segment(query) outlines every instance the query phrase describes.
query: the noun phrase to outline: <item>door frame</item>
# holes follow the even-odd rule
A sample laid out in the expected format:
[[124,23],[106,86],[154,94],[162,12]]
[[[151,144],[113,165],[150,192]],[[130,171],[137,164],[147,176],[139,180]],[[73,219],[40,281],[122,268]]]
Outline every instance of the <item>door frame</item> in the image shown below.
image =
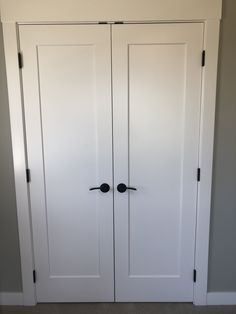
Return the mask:
[[[211,201],[212,171],[214,136],[215,108],[219,34],[219,30],[221,15],[222,0],[180,0],[173,2],[171,11],[164,0],[142,0],[138,9],[135,0],[113,0],[111,6],[109,0],[99,0],[99,7],[94,10],[95,0],[89,2],[69,0],[61,0],[58,8],[54,11],[54,0],[42,1],[36,1],[30,7],[28,0],[0,0],[1,18],[3,25],[4,42],[9,102],[14,171],[16,195],[22,278],[23,300],[24,305],[35,305],[37,301],[33,279],[34,261],[30,204],[30,195],[29,186],[26,180],[27,156],[27,149],[25,139],[23,92],[22,88],[21,71],[18,65],[19,39],[18,30],[19,24],[75,24],[98,23],[98,21],[107,21],[112,24],[116,21],[124,21],[128,23],[160,23],[167,22],[171,23],[180,22],[186,23],[197,22],[204,23],[204,35],[203,46],[206,53],[206,65],[202,69],[202,82],[201,103],[199,157],[199,168],[201,168],[201,180],[198,185],[197,198],[197,216],[195,250],[195,268],[197,272],[197,279],[194,286],[193,304],[198,305],[207,305],[208,264],[209,240]],[[136,10],[132,10],[135,4]]]

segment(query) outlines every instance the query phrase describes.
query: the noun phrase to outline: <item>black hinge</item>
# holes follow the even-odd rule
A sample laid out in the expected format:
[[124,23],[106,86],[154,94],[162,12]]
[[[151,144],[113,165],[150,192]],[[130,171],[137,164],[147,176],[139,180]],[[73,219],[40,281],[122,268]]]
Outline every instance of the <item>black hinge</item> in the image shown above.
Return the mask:
[[196,282],[197,272],[195,268],[193,271],[193,281]]
[[36,283],[36,272],[37,271],[33,270],[33,283]]
[[31,178],[30,169],[26,169],[26,180],[28,184],[31,180]]
[[124,24],[124,22],[122,21],[115,21],[114,24]]
[[197,180],[199,183],[201,175],[201,170],[199,167],[197,170]]
[[108,24],[108,22],[106,21],[99,21],[98,24]]
[[18,52],[18,64],[20,69],[24,68],[23,67],[23,57],[21,52]]
[[206,66],[205,65],[205,53],[206,55],[205,50],[203,50],[202,53],[202,67]]

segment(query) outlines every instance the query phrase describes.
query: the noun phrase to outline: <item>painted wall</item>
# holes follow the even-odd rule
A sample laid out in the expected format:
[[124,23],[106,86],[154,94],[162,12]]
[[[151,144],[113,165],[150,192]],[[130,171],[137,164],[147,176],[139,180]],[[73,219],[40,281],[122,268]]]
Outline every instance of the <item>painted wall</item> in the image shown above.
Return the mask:
[[236,27],[236,0],[223,0],[223,19],[221,27],[219,60],[218,81],[216,116],[215,139],[214,162],[212,200],[211,230],[210,237],[209,286],[209,291],[236,291],[236,37],[235,33]]
[[7,92],[5,66],[3,43],[2,34],[2,29],[0,24],[0,291],[21,291],[21,278],[20,261],[17,224],[16,207],[14,183],[12,158],[11,141],[10,131],[9,114]]
[[[210,244],[209,277],[209,291],[236,291],[236,247],[235,243],[236,239],[236,57],[236,38],[235,34],[236,26],[236,0],[223,0],[223,18],[221,31],[219,65],[218,88],[216,114],[216,129],[214,163],[212,206]],[[17,232],[17,223],[11,149],[9,117],[7,98],[4,59],[2,40],[2,33],[0,27],[0,291],[21,291],[21,284],[19,246]]]

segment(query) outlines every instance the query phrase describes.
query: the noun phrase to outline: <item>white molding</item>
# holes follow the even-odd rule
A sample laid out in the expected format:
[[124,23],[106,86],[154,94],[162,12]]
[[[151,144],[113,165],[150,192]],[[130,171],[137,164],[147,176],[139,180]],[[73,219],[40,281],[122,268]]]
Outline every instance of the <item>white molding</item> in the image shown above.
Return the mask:
[[221,19],[221,14],[222,0],[168,0],[105,0],[41,0],[0,0],[2,21],[7,22],[61,22],[66,21],[74,22],[79,21],[83,22],[94,21],[153,21],[194,20]]
[[32,277],[33,269],[33,259],[32,244],[31,225],[28,189],[26,181],[26,157],[24,135],[23,113],[20,77],[17,56],[18,51],[17,42],[17,31],[15,23],[3,23],[4,44],[6,63],[6,67],[10,115],[11,135],[12,139],[13,159],[14,173],[16,194],[17,210],[19,237],[21,261],[21,265],[24,305],[34,305],[36,301],[33,281]]
[[217,75],[218,50],[219,36],[219,21],[209,20],[205,22],[204,48],[206,51],[206,65],[203,70],[202,91],[201,121],[200,132],[199,162],[199,166],[201,169],[201,181],[199,182],[197,212],[196,240],[195,263],[195,268],[197,271],[197,280],[194,286],[194,305],[206,305],[207,299],[208,262],[209,246],[210,213],[211,209],[211,194],[212,174],[213,154],[214,134],[215,112],[216,87]]
[[207,295],[207,305],[236,305],[236,292],[209,292]]
[[[139,8],[145,4],[144,10],[137,10],[136,0],[90,0],[86,1],[80,0],[0,0],[3,25],[9,100],[14,169],[15,179],[20,247],[23,290],[23,305],[34,305],[36,302],[35,289],[32,278],[32,273],[34,266],[28,189],[25,177],[25,171],[27,162],[23,122],[21,85],[17,57],[18,48],[17,29],[16,21],[34,23],[47,21],[76,22],[104,20],[127,20],[166,21],[191,21],[201,20],[205,23],[204,46],[206,53],[206,65],[203,71],[202,98],[199,165],[201,169],[201,180],[198,191],[196,242],[195,265],[197,272],[197,281],[194,286],[194,304],[199,305],[207,304],[207,287],[208,265],[209,235],[210,222],[211,192],[214,129],[217,65],[219,34],[219,23],[221,16],[221,0],[139,0]],[[82,2],[84,8],[78,11]],[[90,9],[97,5],[98,10]],[[133,11],[134,3],[136,9]]]
[[23,305],[23,293],[19,292],[0,292],[0,305]]

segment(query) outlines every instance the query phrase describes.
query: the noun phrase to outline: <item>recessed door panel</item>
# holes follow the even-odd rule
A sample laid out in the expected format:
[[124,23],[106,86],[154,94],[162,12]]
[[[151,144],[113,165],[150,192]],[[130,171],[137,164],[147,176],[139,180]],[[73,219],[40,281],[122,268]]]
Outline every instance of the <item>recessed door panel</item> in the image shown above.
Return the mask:
[[115,192],[116,289],[116,301],[193,301],[193,279],[197,180],[199,120],[200,107],[201,67],[201,56],[203,32],[201,24],[171,24],[169,25],[134,25],[113,27],[113,46],[114,126],[115,185],[123,183],[138,190],[128,190],[124,193]]
[[[185,45],[147,45],[130,45],[129,50],[129,161],[129,182],[138,187],[138,193],[130,193],[129,214],[129,231],[130,235],[129,242],[129,276],[179,276],[180,266],[180,251],[181,227],[179,223],[182,213],[182,168],[184,137],[184,120],[185,106],[184,97],[186,85],[185,78]],[[164,58],[168,62],[161,62]]]
[[[98,154],[97,147],[96,104],[94,74],[94,46],[52,47],[44,46],[38,48],[38,60],[40,72],[40,80],[43,146],[45,175],[47,218],[47,232],[49,252],[50,276],[99,276],[98,218],[99,211],[96,202],[96,193],[89,192],[88,188],[92,182],[97,183],[97,162]],[[71,241],[71,236],[77,241]],[[63,60],[72,60],[67,63]],[[83,135],[86,129],[86,137]],[[81,170],[86,167],[86,171]]]
[[57,302],[110,301],[114,300],[113,281],[113,207],[112,192],[103,193],[99,190],[90,191],[90,187],[96,187],[104,183],[112,185],[112,151],[110,71],[110,36],[109,27],[83,26],[20,26],[21,47],[24,52],[24,67],[22,71],[24,94],[28,152],[28,160],[32,178],[30,190],[36,271],[37,275],[36,289],[38,302]]

